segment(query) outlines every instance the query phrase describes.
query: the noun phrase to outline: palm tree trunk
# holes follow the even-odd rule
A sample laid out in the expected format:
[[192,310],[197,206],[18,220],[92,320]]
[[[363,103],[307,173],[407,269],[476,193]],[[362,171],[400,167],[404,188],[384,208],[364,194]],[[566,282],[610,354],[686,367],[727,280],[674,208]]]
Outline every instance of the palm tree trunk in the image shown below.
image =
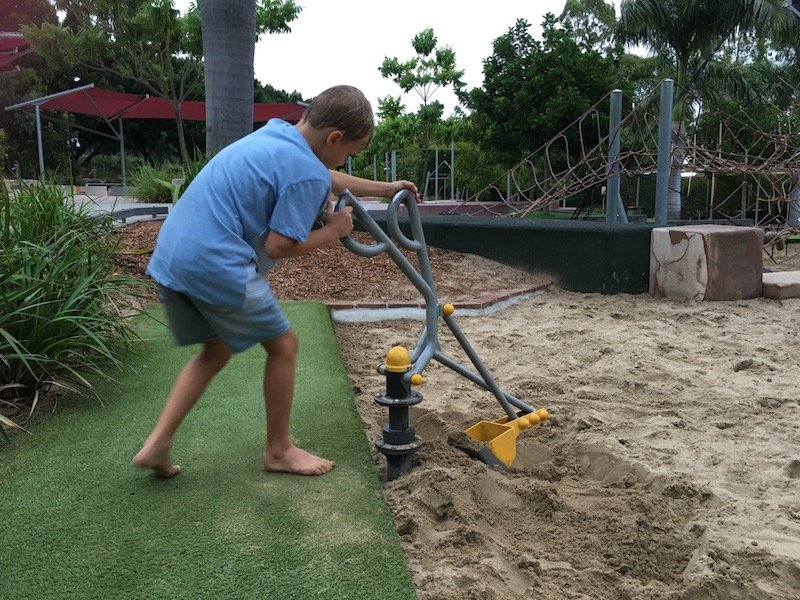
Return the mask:
[[256,38],[256,0],[201,0],[200,5],[204,63],[206,102],[206,155],[211,156],[232,142],[253,131],[254,70],[254,50]]

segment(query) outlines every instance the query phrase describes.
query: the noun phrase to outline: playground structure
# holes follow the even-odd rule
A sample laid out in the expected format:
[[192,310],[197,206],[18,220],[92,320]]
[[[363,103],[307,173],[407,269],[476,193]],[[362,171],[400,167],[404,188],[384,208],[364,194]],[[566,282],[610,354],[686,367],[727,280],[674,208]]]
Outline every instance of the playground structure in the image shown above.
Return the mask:
[[[352,206],[354,218],[376,239],[373,244],[361,244],[348,235],[341,241],[352,252],[363,257],[373,257],[386,252],[422,295],[425,301],[425,323],[416,345],[411,351],[402,346],[395,346],[388,351],[385,362],[378,367],[378,372],[386,376],[386,392],[374,395],[375,402],[389,409],[389,421],[383,428],[383,437],[376,441],[376,448],[387,458],[387,480],[393,480],[411,468],[412,457],[423,445],[410,423],[409,408],[421,402],[423,396],[410,387],[424,382],[422,373],[431,360],[435,360],[493,394],[506,414],[492,421],[481,421],[466,430],[466,434],[483,445],[475,451],[476,457],[490,464],[510,466],[516,455],[516,441],[520,432],[549,418],[549,412],[544,407],[537,410],[500,388],[484,365],[453,317],[454,307],[450,304],[441,304],[437,296],[423,231],[414,193],[409,190],[400,191],[390,201],[387,210],[387,226],[389,233],[385,232],[351,193],[346,190],[340,196],[336,207]],[[475,368],[477,373],[466,368],[442,352],[438,339],[439,317],[443,320]],[[401,204],[406,206],[412,238],[407,237],[400,229],[398,217]],[[417,253],[418,268],[403,254],[400,247]]]
[[[673,80],[665,79],[623,116],[622,92],[614,90],[533,155],[521,161],[493,184],[462,202],[420,204],[427,243],[439,248],[479,255],[513,267],[546,275],[557,285],[568,291],[636,294],[649,292],[651,228],[703,224],[757,226],[764,230],[765,259],[786,263],[796,259],[797,251],[788,251],[800,237],[800,141],[796,111],[779,109],[769,98],[795,90],[787,81],[751,108],[774,116],[772,131],[758,129],[755,117],[742,108],[725,111],[684,90],[676,90]],[[685,97],[689,120],[676,113],[675,96]],[[630,209],[640,207],[640,192],[650,204],[635,216]],[[527,218],[547,211],[555,218]],[[590,200],[603,199],[600,214]],[[388,230],[388,225],[376,210],[375,219]]]
[[[724,108],[666,79],[634,102],[623,118],[623,92],[614,89],[528,157],[523,158],[502,177],[472,194],[457,188],[455,148],[440,153],[436,148],[434,166],[425,179],[425,197],[440,198],[439,193],[450,191],[449,203],[422,205],[422,213],[460,216],[529,217],[545,210],[574,221],[604,222],[611,229],[623,229],[631,223],[648,223],[647,214],[654,215],[650,223],[658,227],[703,222],[755,226],[764,229],[765,254],[775,261],[775,252],[800,239],[800,136],[797,131],[798,88],[779,74],[750,107]],[[395,179],[398,164],[408,161],[392,150],[384,159],[386,179]],[[758,126],[767,119],[773,124],[769,131]],[[760,120],[750,113],[754,110],[763,111]],[[684,114],[675,113],[680,98]],[[374,156],[373,176],[378,177],[377,162]],[[785,97],[795,98],[787,110]]]
[[[750,219],[750,223],[783,235],[800,227],[800,140],[791,111],[782,110],[764,93],[757,102],[773,115],[774,130],[762,131],[744,107],[733,111],[723,109],[687,90],[677,89],[671,79],[665,79],[622,118],[622,93],[616,89],[587,110],[569,126],[507,172],[504,181],[497,181],[471,195],[463,204],[468,205],[477,200],[493,200],[507,203],[505,215],[526,216],[534,211],[573,207],[577,218],[595,198],[602,198],[602,209],[609,224],[625,224],[627,211],[640,208],[640,185],[655,176],[655,224],[660,227],[690,215],[680,215],[680,202],[690,196],[693,182],[705,176],[707,186],[704,210],[691,215],[694,219],[718,220],[727,223],[737,219]],[[788,94],[797,99],[799,90],[778,75],[772,94]],[[674,98],[684,97],[687,115],[674,115]],[[629,184],[627,201],[623,203],[620,188],[621,177]]]

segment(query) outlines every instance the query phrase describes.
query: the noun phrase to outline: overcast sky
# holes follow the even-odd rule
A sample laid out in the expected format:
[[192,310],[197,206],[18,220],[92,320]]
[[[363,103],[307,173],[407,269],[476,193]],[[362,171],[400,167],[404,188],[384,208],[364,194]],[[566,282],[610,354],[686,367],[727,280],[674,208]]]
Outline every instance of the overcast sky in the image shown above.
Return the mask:
[[[404,95],[398,86],[380,75],[379,68],[386,56],[406,60],[416,55],[410,43],[416,34],[429,27],[433,29],[440,47],[449,46],[454,50],[458,68],[463,70],[468,89],[482,85],[482,61],[492,54],[492,42],[509,30],[520,17],[532,24],[531,33],[540,40],[540,24],[545,13],[551,12],[558,16],[563,9],[566,0],[491,0],[487,2],[466,2],[462,0],[402,0],[398,2],[375,0],[296,0],[303,10],[291,25],[292,33],[264,35],[257,44],[255,56],[255,75],[258,80],[289,92],[296,90],[308,98],[333,85],[345,83],[360,87],[377,110],[377,100],[388,95],[401,96],[407,110],[415,110],[421,101],[414,91]],[[432,97],[445,105],[448,115],[457,102],[452,93],[441,90]],[[175,0],[176,7],[183,12],[191,0]],[[613,0],[618,8],[620,0]]]

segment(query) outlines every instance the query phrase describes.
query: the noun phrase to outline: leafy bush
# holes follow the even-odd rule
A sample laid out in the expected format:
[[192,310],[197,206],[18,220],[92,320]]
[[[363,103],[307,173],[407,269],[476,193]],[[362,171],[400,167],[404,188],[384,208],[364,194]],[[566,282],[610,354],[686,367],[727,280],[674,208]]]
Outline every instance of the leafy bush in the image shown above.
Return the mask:
[[133,332],[116,309],[115,299],[130,291],[133,280],[114,275],[113,256],[117,242],[111,234],[111,219],[93,219],[87,210],[64,200],[61,187],[36,184],[19,191],[13,198],[0,188],[0,351],[0,409],[18,408],[29,403],[32,414],[40,393],[55,386],[81,391],[93,389],[88,377],[91,373],[109,379],[108,366],[121,366],[120,354],[132,338]]
[[[205,164],[205,158],[198,152],[185,169],[177,163],[164,163],[156,167],[148,164],[144,164],[133,171],[131,178],[135,196],[142,202],[157,203],[174,203]],[[183,180],[173,185],[173,180]]]
[[[88,177],[87,181],[112,182],[117,182],[121,183],[121,158],[119,154],[110,154],[108,155],[99,155],[92,157],[88,165]],[[126,155],[125,159],[126,165],[126,172],[135,172],[144,162],[141,157],[134,155]]]
[[187,169],[184,170],[184,174],[185,182],[182,190],[185,190],[199,172],[205,165],[207,161],[206,157],[198,151],[196,151],[194,156],[190,161]]
[[144,164],[133,171],[131,177],[134,194],[140,201],[151,203],[172,203],[175,195],[172,180],[178,178],[183,178],[183,171],[179,164],[172,163],[165,163],[157,167],[148,164]]

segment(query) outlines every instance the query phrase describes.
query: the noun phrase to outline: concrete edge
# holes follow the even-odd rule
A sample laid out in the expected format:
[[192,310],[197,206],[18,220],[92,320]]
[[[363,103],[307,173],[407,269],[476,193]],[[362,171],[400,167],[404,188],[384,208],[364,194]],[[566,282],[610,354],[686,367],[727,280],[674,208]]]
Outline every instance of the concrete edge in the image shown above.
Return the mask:
[[[352,308],[341,308],[341,303],[331,303],[328,307],[333,322],[341,323],[375,322],[379,321],[407,319],[425,321],[426,313],[424,306],[418,305],[396,306],[367,306],[354,304]],[[506,309],[522,301],[535,296],[542,295],[551,284],[545,284],[524,290],[520,290],[516,293],[505,294],[492,301],[476,307],[474,302],[453,303],[456,308],[455,315],[467,317],[486,316]]]

